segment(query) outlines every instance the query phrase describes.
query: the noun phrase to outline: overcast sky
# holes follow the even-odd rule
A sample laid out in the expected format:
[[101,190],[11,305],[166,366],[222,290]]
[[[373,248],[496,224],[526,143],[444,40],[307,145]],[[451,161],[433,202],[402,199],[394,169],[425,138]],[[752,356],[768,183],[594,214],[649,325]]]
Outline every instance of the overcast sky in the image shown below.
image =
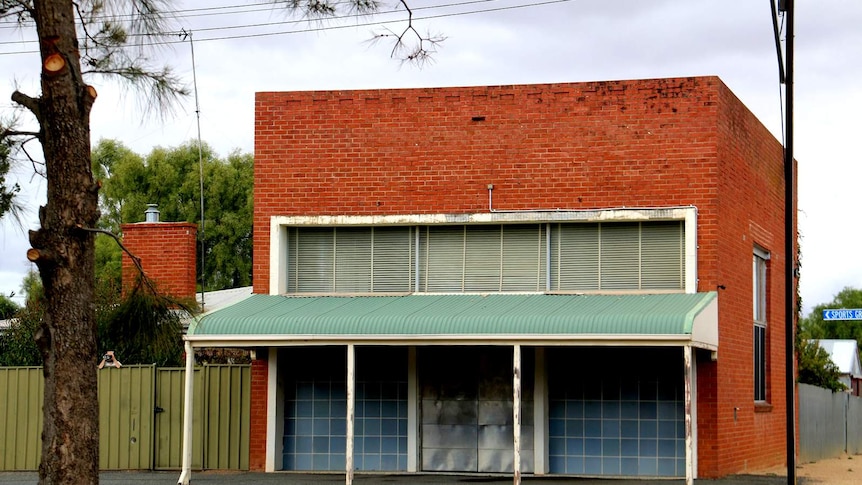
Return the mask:
[[[202,136],[223,157],[233,149],[253,153],[254,92],[278,91],[522,84],[717,75],[780,141],[782,137],[782,103],[769,0],[488,0],[410,1],[418,30],[447,36],[431,63],[420,69],[389,59],[389,44],[366,42],[380,28],[366,25],[370,20],[387,21],[405,18],[402,10],[340,23],[294,22],[260,3],[265,0],[198,0],[173,3],[182,16],[176,26],[193,32],[196,70],[192,70],[191,45],[188,41],[151,53],[155,62],[169,64],[191,87],[196,73]],[[799,226],[802,239],[802,295],[805,308],[828,301],[845,286],[862,287],[862,202],[862,158],[857,148],[862,132],[862,7],[860,0],[812,0],[796,2],[795,156],[799,162]],[[156,146],[172,147],[197,137],[194,96],[189,98],[166,121],[142,116],[139,98],[108,80],[92,79],[100,94],[92,111],[92,142],[113,137],[143,156]],[[38,95],[38,55],[17,53],[36,50],[34,31],[12,29],[8,23],[0,23],[0,112],[7,117],[13,108],[9,96],[15,87],[32,96]],[[0,224],[0,293],[20,292],[21,279],[28,269],[26,232],[6,217]],[[12,178],[23,185],[28,209],[23,229],[36,228],[35,210],[45,199],[44,184],[32,180],[32,168],[18,165]]]

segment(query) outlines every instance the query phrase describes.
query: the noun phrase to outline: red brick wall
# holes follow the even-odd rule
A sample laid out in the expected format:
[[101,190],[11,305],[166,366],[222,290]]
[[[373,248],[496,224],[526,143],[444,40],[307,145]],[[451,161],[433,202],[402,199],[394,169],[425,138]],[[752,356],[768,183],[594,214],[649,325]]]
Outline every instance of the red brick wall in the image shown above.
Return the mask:
[[[256,94],[255,183],[255,248],[254,291],[266,294],[269,275],[269,219],[270,215],[448,213],[472,213],[488,211],[488,184],[493,184],[494,210],[603,208],[696,205],[701,212],[701,228],[706,236],[715,235],[717,185],[708,178],[717,175],[717,130],[719,79],[713,78],[674,79],[515,86],[394,90],[265,93]],[[708,276],[715,268],[715,245],[701,246],[700,263]]]
[[265,356],[258,354],[258,359],[252,361],[251,372],[250,432],[249,457],[249,469],[253,471],[264,471],[266,462],[267,400],[268,360],[260,358]]
[[[720,346],[718,362],[698,352],[698,395],[699,469],[701,476],[710,477],[783,462],[783,334],[777,323],[783,318],[783,187],[781,146],[716,77],[537,85],[392,90],[262,93],[256,95],[255,142],[254,291],[267,294],[269,281],[269,220],[272,215],[356,215],[488,212],[488,184],[493,184],[494,210],[583,209],[638,207],[696,206],[698,211],[698,291],[713,291],[724,284],[719,296]],[[771,409],[753,410],[751,263],[753,241],[772,251],[770,296],[769,379]],[[733,407],[740,408],[734,421]]]
[[[159,289],[176,298],[194,299],[196,291],[196,224],[181,222],[158,222],[126,224],[122,225],[123,243],[129,251],[140,258],[145,274],[154,281]],[[138,271],[128,254],[123,253],[122,264],[123,288],[128,288],[138,278]]]
[[[755,470],[784,465],[786,461],[785,434],[786,413],[785,398],[785,277],[788,261],[785,252],[783,149],[765,128],[723,84],[719,90],[721,113],[719,117],[718,214],[718,264],[715,283],[725,287],[720,294],[719,359],[715,375],[717,428],[713,437],[719,453],[703,459],[715,465],[702,467],[709,475]],[[767,405],[755,405],[753,398],[753,347],[752,256],[756,244],[770,253],[767,281]]]

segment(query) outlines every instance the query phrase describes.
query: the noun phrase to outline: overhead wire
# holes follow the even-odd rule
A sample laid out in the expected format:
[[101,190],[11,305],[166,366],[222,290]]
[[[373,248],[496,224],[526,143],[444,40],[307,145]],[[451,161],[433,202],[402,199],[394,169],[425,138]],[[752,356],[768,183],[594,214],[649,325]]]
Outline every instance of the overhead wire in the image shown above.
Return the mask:
[[[160,13],[164,15],[175,16],[185,19],[190,18],[223,15],[232,15],[277,10],[280,4],[293,3],[289,1],[272,1],[270,2],[250,3],[225,5],[172,10],[167,10]],[[104,14],[87,17],[90,21],[113,20],[123,21],[141,17],[141,14]],[[8,29],[15,28],[23,24],[16,20],[0,20],[0,29]],[[31,19],[27,19],[24,24],[29,26],[33,23]],[[339,5],[346,2],[333,2],[334,5]],[[496,0],[481,0],[484,1],[498,1]]]
[[[282,1],[271,1],[252,3],[232,4],[216,6],[201,7],[182,9],[166,10],[161,14],[175,15],[185,17],[197,17],[217,15],[228,15],[238,13],[252,13],[266,11],[274,11],[281,5],[287,6],[296,2],[290,0]],[[117,20],[130,19],[141,16],[141,14],[104,14],[91,16],[90,20]],[[470,0],[457,3],[461,4],[478,3],[500,1],[498,0]],[[0,20],[0,29],[4,25],[16,25],[20,23],[15,20]],[[330,5],[337,6],[354,2],[343,1],[329,2]],[[433,5],[435,6],[416,7],[412,10],[420,9],[435,8],[446,5]],[[224,10],[230,10],[228,13]]]
[[[393,10],[385,12],[378,12],[373,15],[378,18],[366,21],[334,25],[329,24],[294,30],[270,32],[257,32],[253,33],[199,38],[197,42],[207,42],[316,32],[401,23],[406,22],[405,18],[400,18],[392,20],[383,20],[378,17],[395,14],[403,14],[403,12]],[[459,12],[448,12],[439,14],[413,17],[413,21],[431,20],[444,18],[537,7],[570,2],[574,0],[543,0],[515,5],[485,8]],[[194,33],[281,26],[289,26],[309,23],[309,18],[263,23],[195,28]],[[169,36],[180,33],[177,30],[152,34],[138,34],[154,41],[135,43],[135,47],[146,46],[181,44],[183,40],[155,40],[159,37]],[[413,11],[431,10],[474,5],[494,2],[500,0],[469,0],[431,6],[414,8]],[[330,22],[351,19],[357,20],[371,17],[367,14],[349,14],[318,19],[322,22]],[[36,49],[28,51],[16,51],[0,52],[0,56],[37,53]],[[36,40],[30,41],[2,41],[0,45],[36,44]],[[229,7],[210,7],[201,9],[193,9],[194,11]]]
[[[372,20],[362,23],[324,26],[306,29],[281,32],[274,32],[251,34],[247,34],[199,39],[198,42],[228,40],[300,33],[317,32],[331,30],[338,30],[348,28],[363,27],[406,22],[406,19],[401,18],[393,20]],[[490,8],[470,11],[413,17],[413,21],[432,20],[444,18],[478,14],[535,7],[569,2],[574,0],[547,0],[512,6]],[[308,22],[301,20],[295,20],[287,23],[295,24]],[[208,29],[197,29],[196,32],[204,31],[221,30],[216,28]],[[368,17],[364,15],[358,16],[346,16],[341,18]]]
[[[177,10],[164,13],[175,16],[181,20],[185,20],[202,17],[230,15],[235,16],[249,13],[272,12],[278,12],[278,5],[293,2],[270,2],[236,5],[216,6]],[[499,2],[504,0],[465,0],[441,4],[411,7],[411,10],[415,12],[473,5],[478,4]],[[383,15],[404,12],[396,7],[391,10],[380,11],[372,13],[352,13],[348,15],[323,17],[318,19],[308,18],[298,21],[321,20],[326,20]],[[140,16],[132,14],[120,14],[116,15],[109,15],[95,16],[87,19],[93,21],[107,20],[122,21],[131,20]],[[0,21],[0,29],[18,29],[22,27],[32,27],[32,20],[28,20],[23,23],[16,21]],[[273,22],[274,24],[283,23],[290,23],[295,21],[288,20],[283,22]],[[333,2],[334,6],[349,2]],[[520,8],[520,6],[513,6],[510,8]],[[246,26],[254,26],[253,23]]]

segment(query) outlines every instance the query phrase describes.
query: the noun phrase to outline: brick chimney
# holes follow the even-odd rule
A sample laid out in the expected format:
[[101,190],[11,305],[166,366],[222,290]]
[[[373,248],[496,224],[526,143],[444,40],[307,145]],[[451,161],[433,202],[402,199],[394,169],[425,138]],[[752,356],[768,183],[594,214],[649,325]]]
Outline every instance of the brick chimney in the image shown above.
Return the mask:
[[[122,224],[123,243],[130,252],[140,258],[144,273],[154,282],[159,290],[177,299],[194,299],[196,292],[196,240],[197,224],[185,222],[159,222],[159,213],[154,204],[149,204],[146,213],[146,222]],[[130,258],[124,251],[122,258],[122,275],[124,292],[133,285],[139,272]]]

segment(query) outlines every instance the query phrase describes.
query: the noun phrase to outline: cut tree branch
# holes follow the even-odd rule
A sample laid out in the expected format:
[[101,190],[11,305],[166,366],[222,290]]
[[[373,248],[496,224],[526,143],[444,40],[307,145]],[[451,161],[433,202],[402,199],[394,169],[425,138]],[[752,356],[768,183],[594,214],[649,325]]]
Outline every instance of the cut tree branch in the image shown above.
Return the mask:
[[102,234],[109,236],[115,241],[122,251],[128,255],[139,272],[142,280],[149,290],[158,295],[159,293],[144,271],[140,257],[137,256],[128,249],[123,243],[120,237],[112,232],[104,229],[86,227],[81,224],[76,224],[77,229],[87,232]]
[[41,125],[42,123],[41,111],[38,98],[33,98],[17,90],[12,93],[11,100],[14,102],[26,108],[32,112]]
[[129,250],[122,242],[121,238],[112,232],[104,229],[86,227],[81,224],[75,224],[78,230],[110,236],[115,241],[122,251],[129,256],[139,273],[139,282],[143,283],[152,294],[157,298],[176,306],[191,315],[195,314],[195,310],[189,305],[182,301],[176,300],[159,292],[150,278],[145,273],[142,264],[141,259]]
[[7,137],[18,136],[24,136],[29,137],[28,140],[38,138],[39,134],[38,132],[25,131],[9,130],[5,130],[2,132],[0,132],[0,140]]

